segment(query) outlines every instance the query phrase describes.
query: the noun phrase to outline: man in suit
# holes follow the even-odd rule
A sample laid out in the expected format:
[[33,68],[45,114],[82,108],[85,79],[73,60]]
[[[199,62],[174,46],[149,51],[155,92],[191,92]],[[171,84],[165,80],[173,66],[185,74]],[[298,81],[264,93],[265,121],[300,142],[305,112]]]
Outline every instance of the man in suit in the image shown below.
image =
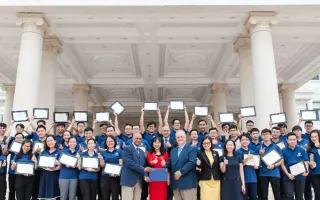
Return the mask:
[[151,167],[146,167],[146,160],[145,153],[138,147],[141,145],[142,137],[141,133],[135,133],[133,136],[133,143],[125,147],[123,151],[123,163],[121,175],[121,181],[120,181],[122,192],[122,200],[140,200],[141,196],[142,186],[143,180],[150,182],[147,172],[151,172]]
[[190,145],[186,144],[186,134],[181,130],[176,131],[176,141],[178,146],[171,150],[170,155],[169,161],[166,163],[163,161],[161,165],[170,169],[170,177],[171,187],[173,190],[175,200],[197,200],[197,184],[198,186],[196,168],[197,153],[196,148]]

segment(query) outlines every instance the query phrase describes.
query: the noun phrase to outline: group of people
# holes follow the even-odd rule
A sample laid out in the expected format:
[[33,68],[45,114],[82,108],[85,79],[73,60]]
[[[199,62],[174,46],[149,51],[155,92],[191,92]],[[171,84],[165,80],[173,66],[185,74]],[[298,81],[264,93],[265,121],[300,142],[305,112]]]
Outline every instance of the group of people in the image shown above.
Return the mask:
[[[215,123],[210,115],[205,119],[198,120],[198,129],[192,128],[196,119],[194,114],[190,120],[184,107],[185,123],[183,127],[180,119],[173,119],[171,125],[168,122],[170,110],[169,105],[164,120],[157,109],[158,121],[158,128],[156,123],[150,120],[145,127],[143,107],[141,111],[140,124],[126,124],[121,132],[118,122],[118,116],[114,112],[114,121],[99,123],[100,134],[93,135],[97,122],[93,122],[92,127],[86,126],[84,122],[71,121],[69,125],[62,123],[54,123],[47,127],[44,120],[37,121],[34,128],[32,116],[27,124],[19,123],[15,125],[15,136],[10,136],[14,122],[8,126],[0,122],[0,161],[1,166],[0,175],[0,200],[5,199],[7,187],[10,193],[6,196],[10,200],[50,199],[89,200],[95,199],[104,200],[108,199],[137,200],[172,200],[174,195],[174,200],[239,200],[256,199],[267,200],[270,182],[275,200],[307,199],[311,200],[313,194],[310,187],[314,187],[315,200],[320,200],[320,132],[313,129],[313,121],[305,121],[304,126],[305,133],[302,134],[301,121],[288,132],[286,124],[271,125],[261,131],[254,127],[254,122],[250,120],[246,121],[246,132],[242,130],[242,115],[238,123]],[[156,168],[166,168],[168,172],[165,177],[166,181],[151,181],[150,176]],[[54,168],[38,167],[40,156],[52,156],[56,158]],[[23,174],[17,173],[16,168],[19,163],[33,163],[35,172],[31,174]],[[99,168],[82,167],[83,157],[96,158],[99,162]],[[121,174],[105,173],[103,169],[108,164],[121,165]],[[76,165],[62,163],[58,160],[63,153],[77,158]],[[300,162],[304,163],[305,171],[295,175],[290,167]],[[276,152],[280,158],[269,164],[262,159],[271,152]],[[21,143],[21,148],[19,152],[12,152],[11,147],[14,142]],[[42,142],[43,148],[36,144]],[[212,127],[208,129],[208,120]],[[56,130],[53,135],[53,126]]]

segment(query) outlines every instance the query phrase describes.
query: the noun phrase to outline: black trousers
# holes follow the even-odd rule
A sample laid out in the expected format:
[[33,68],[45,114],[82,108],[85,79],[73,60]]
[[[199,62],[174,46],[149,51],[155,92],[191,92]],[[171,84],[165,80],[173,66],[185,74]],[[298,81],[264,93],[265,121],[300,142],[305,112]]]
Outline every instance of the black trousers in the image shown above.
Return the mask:
[[283,183],[285,195],[285,200],[301,200],[305,199],[303,197],[305,186],[305,180],[284,180]]
[[14,174],[9,174],[9,200],[15,200],[15,191],[16,193],[15,186],[15,181],[16,175]]
[[259,199],[264,200],[268,200],[268,192],[269,184],[270,182],[273,191],[274,199],[277,200],[281,200],[280,191],[280,178],[276,177],[262,176],[261,175],[259,179],[260,183],[260,186],[261,198]]
[[166,200],[173,200],[173,191],[170,186],[167,186],[167,193]]
[[256,170],[257,182],[257,196],[260,200],[261,196],[260,183],[260,182],[259,178],[260,180],[259,172],[260,174],[260,170],[258,170],[260,169]]
[[142,200],[147,200],[148,196],[148,183],[147,183],[143,180],[142,186],[141,199]]
[[119,200],[119,198],[121,190],[120,181],[120,177],[102,176],[100,178],[100,185],[102,193],[102,199],[105,200],[110,200],[110,193],[112,197],[112,200]]
[[257,200],[257,183],[247,183],[245,184],[246,188],[246,192],[244,196],[244,200],[250,199],[251,200]]
[[0,174],[0,200],[5,200],[6,190],[6,181],[5,174]]
[[32,190],[32,200],[38,200],[39,187],[40,183],[41,174],[42,170],[37,170],[36,169],[35,174],[33,177],[33,182],[34,186]]
[[102,200],[102,193],[100,183],[101,182],[100,179],[101,175],[101,171],[98,172],[97,188],[98,200]]
[[97,184],[97,180],[93,180],[86,179],[78,181],[80,182],[80,187],[82,195],[83,200],[91,200],[96,199]]
[[305,200],[311,200],[313,199],[312,192],[311,180],[311,176],[307,176],[306,179],[305,183],[305,187],[304,196]]
[[15,184],[16,190],[16,194],[17,200],[30,200],[30,199],[32,195],[33,187],[33,183],[34,177],[32,176],[30,176],[16,175],[16,186]]
[[310,176],[313,188],[314,188],[315,198],[316,200],[320,199],[320,174],[318,175],[316,175]]

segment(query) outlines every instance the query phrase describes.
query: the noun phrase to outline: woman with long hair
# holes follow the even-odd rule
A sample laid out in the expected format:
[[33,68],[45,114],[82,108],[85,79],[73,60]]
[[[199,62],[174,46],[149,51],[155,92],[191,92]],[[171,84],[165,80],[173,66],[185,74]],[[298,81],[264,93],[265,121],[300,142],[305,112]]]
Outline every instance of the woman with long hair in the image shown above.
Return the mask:
[[314,189],[315,195],[315,199],[320,199],[320,134],[319,130],[312,130],[310,134],[310,137],[308,147],[308,151],[310,159],[309,166],[310,170],[311,182]]
[[63,134],[62,137],[62,141],[60,145],[59,144],[59,149],[62,150],[68,149],[68,144],[69,138],[73,136],[73,135],[70,131],[66,130]]

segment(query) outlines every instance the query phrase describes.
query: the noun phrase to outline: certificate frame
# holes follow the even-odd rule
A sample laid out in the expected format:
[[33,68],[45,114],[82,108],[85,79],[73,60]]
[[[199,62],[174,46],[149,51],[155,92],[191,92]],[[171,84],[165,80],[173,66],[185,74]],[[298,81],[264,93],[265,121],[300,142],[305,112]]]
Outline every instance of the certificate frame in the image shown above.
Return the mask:
[[283,158],[279,152],[277,150],[273,149],[272,150],[268,152],[261,156],[261,160],[267,167],[268,165],[265,161],[264,159],[265,157],[266,156],[270,153],[274,151],[278,154],[280,158],[273,163],[270,165],[272,165],[278,162],[282,159],[283,159]]
[[48,157],[56,160],[56,156],[54,155],[40,155],[39,158],[38,163],[38,167],[43,168],[55,168],[56,166],[54,161],[54,165],[52,166],[44,166],[40,164],[41,158],[42,157]]
[[219,157],[222,157],[223,155],[223,149],[217,148],[212,149],[217,152]]
[[15,174],[19,174],[23,175],[26,173],[22,173],[18,172],[18,165],[22,164],[25,165],[32,165],[32,170],[33,168],[32,174],[27,174],[30,175],[34,175],[35,171],[35,164],[32,162],[17,162],[16,165],[17,163],[15,170]]
[[[284,141],[281,141],[275,144],[281,149],[281,150],[287,146],[285,145]],[[284,146],[281,145],[282,143],[283,145]]]
[[[258,159],[259,160],[258,163],[254,163],[258,165],[249,165],[251,164],[247,165],[249,164],[247,162],[246,166],[249,166],[255,167],[255,166],[259,167],[261,165],[261,161],[260,156],[259,154],[252,154],[254,153],[250,154],[254,156],[255,157],[259,157],[254,159]],[[245,157],[243,157],[245,160],[246,156],[250,155],[248,153],[244,153],[243,156]]]
[[147,153],[146,146],[144,145],[140,145],[138,148],[142,150],[145,154]]
[[[53,121],[56,123],[68,123],[69,115],[69,113],[67,112],[54,112],[53,115]],[[56,114],[61,115],[66,115],[67,116],[67,120],[66,121],[62,120],[57,121],[57,119]]]
[[[319,120],[318,111],[316,110],[300,110],[300,116],[301,116],[303,121],[318,121]],[[303,113],[305,112],[314,112],[315,116],[315,118],[311,119],[313,118],[303,118]]]
[[[283,113],[276,113],[270,114],[270,120],[272,123],[272,124],[287,123],[287,117],[285,112],[281,112]],[[272,116],[276,116],[277,115],[284,115],[285,119],[284,121],[277,122],[273,122],[272,120]]]
[[99,160],[98,161],[98,166],[94,168],[90,167],[93,169],[97,169],[95,170],[99,169],[100,163],[100,161],[98,157],[83,156],[81,156],[81,168],[84,169],[89,167],[86,167],[83,165],[84,161],[83,163],[84,158],[91,158]]
[[[229,112],[220,112],[218,113],[219,119],[219,121],[222,123],[233,123],[234,121],[234,114]],[[226,121],[222,121],[221,119],[221,115],[225,115],[223,114],[232,115],[232,121],[230,120]]]
[[[108,112],[96,112],[95,115],[95,120],[98,122],[103,122],[111,120],[110,119],[110,113]],[[97,118],[97,114],[103,114],[103,113],[108,115],[108,120],[98,120]]]
[[[8,151],[11,152],[15,153],[19,153],[22,147],[22,143],[15,141],[13,141],[10,146]],[[16,152],[16,151],[11,150],[11,149],[15,142],[16,143],[17,143],[21,145],[20,148],[20,150]]]
[[[185,107],[184,101],[178,100],[173,100],[175,101],[171,101],[169,102],[170,106],[170,110],[178,110],[176,111],[180,110],[180,111],[184,110],[184,105]],[[173,108],[172,108],[171,104],[174,103],[179,103],[177,102],[182,103],[182,108],[181,109]]]
[[298,176],[304,174],[302,173],[308,172],[308,170],[306,166],[305,161],[300,161],[296,163],[288,166],[288,168],[291,174],[293,175],[291,171],[290,167],[291,167],[297,164],[302,163],[304,167],[305,171],[301,173],[297,174],[296,174],[293,176]]
[[[88,122],[88,111],[73,111],[73,117],[76,122]],[[86,119],[84,120],[76,120],[76,114],[78,114],[79,113],[85,113],[86,115]]]
[[[111,163],[105,163],[105,165],[102,172],[104,174],[113,174],[117,176],[120,176],[121,175],[122,167],[122,166],[117,164]],[[107,173],[106,170],[107,166],[110,167],[119,167],[120,169],[118,173]]]
[[[28,111],[26,110],[18,110],[14,111],[11,111],[12,119],[13,120],[15,121],[13,122],[21,122],[28,121]],[[20,120],[15,120],[14,117],[15,112],[16,113],[25,113],[26,117],[26,119]]]
[[[113,111],[117,113],[117,115],[119,115],[125,111],[126,109],[123,104],[119,101],[115,101],[115,102],[111,104],[109,108]],[[119,113],[117,112],[112,108],[115,104],[120,104],[122,106],[123,110],[120,112]]]
[[32,151],[33,151],[37,150],[35,149],[36,147],[37,146],[35,145],[40,146],[38,145],[37,144],[42,144],[43,146],[42,151],[44,148],[44,143],[43,142],[39,142],[37,141],[33,143],[33,146]]
[[[157,102],[153,102],[149,101],[151,102],[144,102],[143,107],[145,111],[157,111],[157,110],[159,107],[159,103]],[[146,109],[145,106],[147,104],[156,104],[156,109]]]
[[[205,117],[209,115],[209,107],[207,106],[199,106],[195,105],[194,108],[194,114],[197,116],[201,117]],[[196,108],[206,108],[207,112],[206,110],[207,114],[196,114]]]
[[[59,157],[58,161],[60,164],[72,166],[70,167],[75,168],[77,165],[78,161],[77,157],[69,154],[67,154],[63,152],[62,152]],[[76,161],[74,165],[68,164],[70,163],[65,163],[61,161],[62,156],[65,156],[63,155],[68,156],[74,158]]]
[[[256,111],[255,106],[242,106],[244,107],[240,107],[240,112],[243,117],[255,117],[256,115]],[[249,109],[247,108],[252,108],[254,112],[254,114],[252,115],[243,115],[242,113],[242,109]]]
[[[49,119],[49,108],[33,108],[33,113],[34,119]],[[35,114],[37,110],[45,110],[47,113],[46,117],[37,117]]]

